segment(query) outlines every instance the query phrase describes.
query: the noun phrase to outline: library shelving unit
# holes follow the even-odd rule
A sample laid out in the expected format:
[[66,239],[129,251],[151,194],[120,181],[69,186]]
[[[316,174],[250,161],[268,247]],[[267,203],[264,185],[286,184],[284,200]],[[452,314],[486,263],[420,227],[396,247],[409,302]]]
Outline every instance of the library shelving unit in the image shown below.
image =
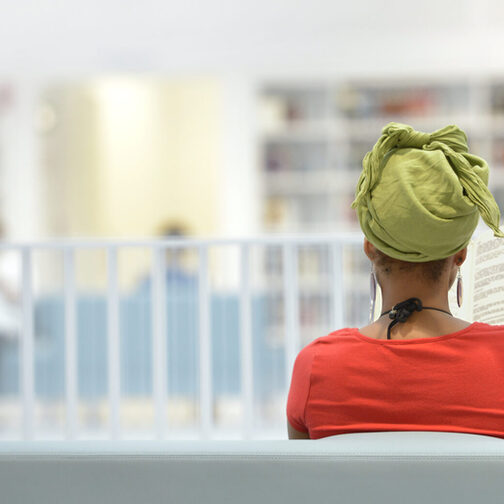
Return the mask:
[[[262,227],[265,232],[327,232],[355,230],[359,229],[355,211],[349,207],[354,198],[356,184],[362,168],[362,160],[380,136],[383,126],[392,121],[410,124],[417,130],[430,131],[452,124],[460,126],[468,135],[470,152],[486,159],[490,167],[490,187],[500,207],[504,210],[504,78],[468,78],[331,81],[279,81],[263,82],[258,91],[259,129],[258,138],[262,220]],[[300,297],[302,340],[308,342],[319,329],[330,326],[328,316],[317,319],[317,315],[326,311],[330,287],[322,283],[315,289],[312,285],[305,294],[303,275],[323,277],[328,268],[326,252],[307,248],[300,257]],[[366,322],[369,282],[369,265],[364,254],[353,251],[344,255],[344,268],[351,280],[345,287],[345,326],[363,326]],[[281,274],[279,251],[271,250],[265,255],[265,272],[272,279]]]

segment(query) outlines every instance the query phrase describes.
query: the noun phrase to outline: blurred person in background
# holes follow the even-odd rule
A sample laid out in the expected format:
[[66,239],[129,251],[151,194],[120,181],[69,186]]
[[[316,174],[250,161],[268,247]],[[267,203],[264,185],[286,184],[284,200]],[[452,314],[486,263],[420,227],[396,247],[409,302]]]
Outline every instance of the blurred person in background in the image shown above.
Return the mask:
[[[186,248],[182,247],[170,248],[166,248],[165,277],[167,285],[174,285],[177,287],[187,287],[196,288],[197,282],[197,275],[192,271],[188,265],[188,252]],[[177,221],[169,221],[161,226],[159,234],[161,239],[179,239],[189,237],[189,228],[184,223]],[[140,292],[150,291],[151,285],[151,278],[150,275],[141,280],[138,289]]]
[[[194,276],[187,271],[186,264],[187,251],[183,248],[179,247],[180,248],[166,248],[166,266],[167,278],[170,280],[178,280],[183,281],[194,278],[192,277]],[[190,234],[187,226],[180,222],[175,221],[166,223],[161,227],[160,236],[167,239],[180,239],[189,237]]]
[[462,286],[460,267],[466,258],[468,244],[481,216],[497,237],[502,238],[499,209],[488,187],[488,165],[483,159],[469,153],[466,134],[456,126],[451,125],[429,134],[400,123],[391,123],[382,130],[382,135],[371,151],[366,154],[352,207],[356,209],[364,237],[364,250],[372,265],[372,307],[378,283],[382,290],[383,310],[379,318],[363,328],[344,328],[317,339],[301,350],[294,365],[287,404],[288,434],[291,439],[316,439],[343,433],[367,431],[422,430],[475,433],[504,438],[504,326],[466,321],[452,316],[447,293],[457,278],[457,303],[461,306]]

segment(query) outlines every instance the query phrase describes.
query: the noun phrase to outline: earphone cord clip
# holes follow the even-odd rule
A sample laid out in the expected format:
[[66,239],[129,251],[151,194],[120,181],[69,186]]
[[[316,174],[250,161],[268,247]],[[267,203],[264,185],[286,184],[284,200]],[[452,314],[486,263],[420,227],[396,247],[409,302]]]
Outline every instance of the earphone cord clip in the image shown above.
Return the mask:
[[405,322],[414,311],[422,311],[422,309],[428,309],[440,311],[448,314],[453,315],[449,312],[438,308],[430,307],[424,307],[420,299],[418,298],[410,298],[406,300],[397,304],[390,310],[384,312],[379,316],[382,316],[388,313],[390,318],[392,320],[387,329],[387,339],[391,339],[390,337],[390,333],[393,326],[400,322]]

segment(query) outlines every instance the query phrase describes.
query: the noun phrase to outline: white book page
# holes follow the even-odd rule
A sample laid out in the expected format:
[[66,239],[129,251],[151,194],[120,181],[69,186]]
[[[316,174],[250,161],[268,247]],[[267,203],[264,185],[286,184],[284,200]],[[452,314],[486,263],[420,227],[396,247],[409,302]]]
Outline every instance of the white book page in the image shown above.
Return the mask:
[[472,320],[492,324],[504,324],[504,239],[494,237],[491,230],[480,235],[475,241],[475,248],[472,301],[473,309]]

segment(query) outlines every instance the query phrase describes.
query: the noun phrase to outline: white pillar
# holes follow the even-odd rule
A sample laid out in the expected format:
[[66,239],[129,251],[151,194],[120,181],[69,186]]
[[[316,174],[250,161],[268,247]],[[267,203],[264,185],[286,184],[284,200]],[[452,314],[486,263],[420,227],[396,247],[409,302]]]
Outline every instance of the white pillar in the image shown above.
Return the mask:
[[1,166],[3,183],[2,190],[2,218],[7,235],[11,239],[31,239],[38,238],[44,235],[43,221],[42,182],[43,184],[39,144],[39,137],[36,127],[36,116],[40,95],[43,88],[41,83],[32,81],[28,76],[13,82],[13,101],[12,108],[7,115],[3,124],[2,155]]
[[222,80],[222,96],[223,124],[221,149],[220,178],[220,210],[219,227],[222,235],[233,237],[255,236],[260,230],[260,195],[259,174],[257,158],[257,141],[258,135],[256,82],[252,79],[230,75]]

